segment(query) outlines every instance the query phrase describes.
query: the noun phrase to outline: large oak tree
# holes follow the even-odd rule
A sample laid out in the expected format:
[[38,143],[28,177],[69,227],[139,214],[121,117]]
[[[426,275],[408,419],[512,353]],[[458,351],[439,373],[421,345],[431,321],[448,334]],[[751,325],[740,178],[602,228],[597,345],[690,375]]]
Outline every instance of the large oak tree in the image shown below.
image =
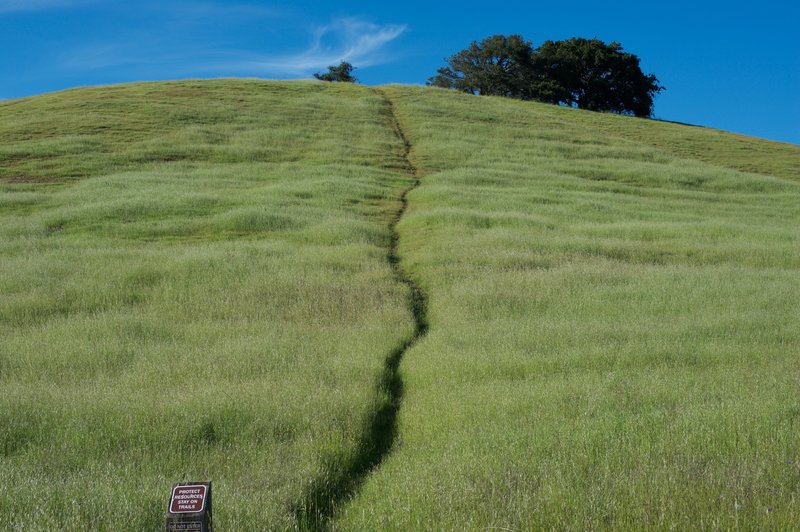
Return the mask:
[[640,59],[635,55],[624,51],[621,44],[614,42],[607,44],[597,39],[572,38],[564,41],[546,41],[534,52],[535,80],[531,86],[531,96],[536,99],[596,111],[608,111],[639,116],[652,116],[654,96],[663,89],[655,75],[643,73],[640,67]]
[[437,75],[428,80],[429,85],[450,88],[483,95],[496,95],[541,101],[597,111],[607,111],[638,116],[651,116],[653,111],[653,99],[663,88],[653,74],[644,74],[640,67],[640,60],[636,55],[625,52],[619,43],[607,44],[598,39],[574,38],[562,41],[547,41],[536,49],[519,35],[494,35],[472,45],[447,59],[447,66],[438,70]]
[[520,98],[524,96],[531,81],[532,67],[532,44],[518,35],[494,35],[479,42],[473,41],[468,48],[457,53],[447,59],[448,66],[438,70],[437,75],[429,79],[428,85],[455,89],[476,94],[504,96]]

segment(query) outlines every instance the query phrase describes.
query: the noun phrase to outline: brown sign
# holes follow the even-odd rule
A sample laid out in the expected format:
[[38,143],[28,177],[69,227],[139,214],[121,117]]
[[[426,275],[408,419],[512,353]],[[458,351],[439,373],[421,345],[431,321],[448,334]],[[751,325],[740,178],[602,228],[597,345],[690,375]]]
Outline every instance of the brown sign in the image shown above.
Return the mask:
[[207,485],[182,485],[173,487],[171,500],[169,508],[169,512],[173,514],[192,513],[199,513],[204,511],[206,501]]
[[164,530],[168,532],[213,532],[212,513],[212,481],[190,481],[188,482],[180,482],[173,484],[170,498],[168,502]]

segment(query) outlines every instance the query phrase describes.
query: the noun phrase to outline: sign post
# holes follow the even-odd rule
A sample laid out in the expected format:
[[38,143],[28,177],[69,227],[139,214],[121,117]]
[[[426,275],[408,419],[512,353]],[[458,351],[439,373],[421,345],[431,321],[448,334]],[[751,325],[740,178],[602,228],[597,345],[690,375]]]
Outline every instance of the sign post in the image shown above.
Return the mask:
[[211,481],[189,482],[175,483],[172,488],[169,504],[167,508],[165,530],[167,532],[212,532],[212,508]]

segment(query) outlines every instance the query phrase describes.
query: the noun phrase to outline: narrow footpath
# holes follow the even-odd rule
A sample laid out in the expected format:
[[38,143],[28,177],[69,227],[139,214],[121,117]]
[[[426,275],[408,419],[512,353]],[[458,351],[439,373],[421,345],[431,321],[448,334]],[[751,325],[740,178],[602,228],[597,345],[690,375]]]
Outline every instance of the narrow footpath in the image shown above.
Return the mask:
[[332,478],[324,479],[312,485],[301,502],[293,510],[299,529],[318,531],[329,529],[333,519],[342,506],[358,492],[369,474],[388,457],[397,438],[397,419],[404,392],[402,379],[399,374],[399,366],[405,353],[427,334],[427,298],[422,289],[403,268],[398,252],[399,238],[397,226],[408,209],[408,194],[420,185],[421,180],[417,169],[410,160],[412,146],[399,121],[392,101],[384,91],[376,88],[373,92],[384,100],[386,119],[403,146],[400,170],[412,178],[412,184],[403,191],[400,197],[400,206],[388,226],[390,237],[387,259],[397,281],[408,287],[409,306],[415,322],[413,335],[392,351],[385,361],[383,373],[377,387],[378,396],[381,398],[361,438],[356,455],[348,464],[330,464]]

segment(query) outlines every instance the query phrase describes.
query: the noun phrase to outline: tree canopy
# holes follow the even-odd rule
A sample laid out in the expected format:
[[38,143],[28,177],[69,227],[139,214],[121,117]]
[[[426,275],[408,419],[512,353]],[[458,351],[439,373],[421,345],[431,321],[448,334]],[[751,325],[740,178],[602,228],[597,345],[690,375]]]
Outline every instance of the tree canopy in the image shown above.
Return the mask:
[[533,50],[530,42],[515,34],[510,36],[496,35],[487,38],[479,43],[473,41],[469,47],[453,55],[447,60],[448,66],[438,70],[438,74],[429,80],[430,85],[455,89],[478,94],[514,97],[524,97],[532,67]]
[[450,88],[475,94],[494,95],[536,100],[597,111],[607,111],[638,116],[652,116],[654,96],[664,89],[654,74],[644,74],[640,67],[640,59],[635,55],[624,51],[621,44],[614,42],[607,44],[598,39],[573,38],[561,41],[546,41],[538,49],[519,35],[495,35],[478,42],[472,42],[470,46],[447,59],[447,66],[439,69],[436,75],[428,80],[429,85]]
[[314,77],[319,80],[330,82],[345,82],[356,83],[358,80],[351,73],[356,69],[350,62],[343,61],[338,65],[333,65],[328,67],[328,71],[325,73],[315,73]]

